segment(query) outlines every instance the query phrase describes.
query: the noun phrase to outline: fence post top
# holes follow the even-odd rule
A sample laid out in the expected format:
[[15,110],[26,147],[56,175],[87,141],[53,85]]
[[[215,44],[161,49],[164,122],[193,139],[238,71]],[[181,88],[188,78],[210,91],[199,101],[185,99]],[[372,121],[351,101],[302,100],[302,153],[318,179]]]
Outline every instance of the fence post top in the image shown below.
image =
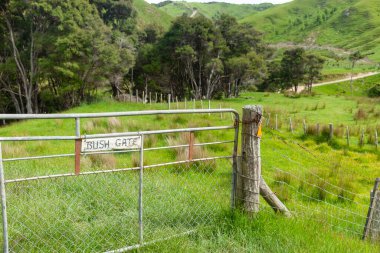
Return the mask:
[[261,105],[245,105],[243,108],[243,110],[248,110],[255,111],[259,113],[262,113],[263,109],[263,106]]

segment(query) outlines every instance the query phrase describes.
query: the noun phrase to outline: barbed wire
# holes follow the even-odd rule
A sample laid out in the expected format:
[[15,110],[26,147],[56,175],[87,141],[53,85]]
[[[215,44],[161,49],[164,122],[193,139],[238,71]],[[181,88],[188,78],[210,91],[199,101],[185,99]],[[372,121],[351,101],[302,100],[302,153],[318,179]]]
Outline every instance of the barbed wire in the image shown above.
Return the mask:
[[[313,187],[315,187],[331,195],[338,197],[339,199],[343,199],[347,201],[349,201],[353,203],[367,208],[369,206],[364,204],[363,204],[348,198],[341,195],[336,194],[325,189],[317,185],[311,183],[307,181],[302,179],[298,176],[287,171],[282,170],[276,167],[271,167],[274,168],[276,170],[289,175],[294,178],[298,179],[300,182],[305,183]],[[339,188],[341,187],[336,186]],[[326,182],[325,179],[324,182]],[[356,195],[355,193],[354,195]]]
[[[325,179],[321,177],[315,173],[311,171],[308,171],[311,175],[323,181],[332,187],[353,195],[360,197],[368,198],[368,195],[364,194],[355,193],[346,189],[343,188],[330,183]],[[284,158],[293,163],[299,165],[297,166],[304,169],[304,165],[299,162],[294,160],[287,155],[282,152],[278,149],[276,149],[272,145],[271,150],[279,154]],[[298,143],[293,141],[291,141],[303,150],[307,151],[310,154],[314,157],[318,157],[305,147]],[[325,164],[326,166],[330,167],[331,165],[326,163],[322,158],[317,159],[312,159],[316,162],[321,163],[321,162]],[[284,137],[278,135],[273,133],[276,137],[280,138],[283,141],[285,141],[285,144],[288,144],[284,138]]]

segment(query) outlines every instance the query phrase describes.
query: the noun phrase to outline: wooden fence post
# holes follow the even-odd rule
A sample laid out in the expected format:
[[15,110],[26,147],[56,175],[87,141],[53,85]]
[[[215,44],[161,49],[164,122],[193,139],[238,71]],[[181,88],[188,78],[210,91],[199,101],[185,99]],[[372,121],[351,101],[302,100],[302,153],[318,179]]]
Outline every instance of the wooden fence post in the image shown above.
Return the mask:
[[[208,108],[210,111],[211,107],[211,102],[212,101],[208,100]],[[212,114],[208,113],[208,117],[209,116]]]
[[333,138],[333,124],[331,123],[329,123],[329,140],[332,140]]
[[178,98],[177,96],[175,97],[176,101],[176,108],[179,109],[179,105]]
[[236,189],[239,200],[240,206],[242,206],[247,213],[254,214],[259,211],[259,198],[260,194],[268,204],[272,207],[275,212],[280,212],[289,218],[291,214],[284,204],[280,201],[274,192],[269,187],[261,176],[261,153],[260,144],[262,121],[262,106],[248,106],[243,107],[242,128],[242,153],[241,162],[238,163],[238,170],[237,187]]
[[375,148],[378,149],[378,132],[376,128],[375,133],[375,142],[374,145],[375,143]]
[[151,92],[149,92],[149,103],[151,106],[152,99]]
[[136,90],[136,103],[138,103],[138,95],[139,93],[137,89]]
[[316,131],[318,137],[320,134],[320,125],[318,122],[316,125]]
[[278,116],[276,113],[275,118],[275,130],[278,130]]
[[303,119],[303,125],[304,135],[307,135],[307,128],[306,121],[307,120]]
[[252,106],[248,105],[243,107],[242,126],[242,153],[241,172],[238,188],[242,189],[242,194],[241,201],[245,211],[252,214],[259,212],[259,201],[260,189],[261,169],[260,144],[260,139],[257,135],[259,130],[262,118],[262,106]]
[[163,95],[164,94],[160,93],[160,103],[163,103]]
[[292,134],[293,132],[293,127],[292,120],[293,119],[289,118],[289,127]]
[[359,146],[362,147],[364,146],[364,129],[362,129],[359,142]]
[[379,192],[380,177],[375,180],[374,188],[370,194],[370,205],[368,211],[366,222],[362,239],[364,240],[364,239],[368,238],[373,241],[378,241],[380,238],[380,190]]
[[145,104],[145,91],[143,91],[142,96],[142,103]]
[[155,103],[158,103],[158,95],[156,91],[155,94]]
[[171,94],[168,94],[168,105],[170,111],[171,108]]
[[349,126],[347,126],[346,129],[346,135],[347,147],[351,146],[350,145],[350,137]]
[[203,106],[203,100],[201,98],[201,109],[203,110],[204,109]]
[[189,135],[189,140],[188,155],[188,159],[190,162],[193,158],[194,144],[194,132],[190,132]]
[[185,96],[184,103],[184,108],[187,109],[187,98]]

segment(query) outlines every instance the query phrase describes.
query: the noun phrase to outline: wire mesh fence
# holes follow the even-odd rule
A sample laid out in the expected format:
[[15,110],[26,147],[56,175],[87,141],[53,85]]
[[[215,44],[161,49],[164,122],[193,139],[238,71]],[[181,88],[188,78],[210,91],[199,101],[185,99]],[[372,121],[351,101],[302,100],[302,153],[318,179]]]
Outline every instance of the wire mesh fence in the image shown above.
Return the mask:
[[194,231],[200,227],[210,225],[215,217],[222,211],[230,208],[231,180],[231,158],[223,158],[149,168],[144,170],[143,188],[142,231],[140,231],[138,198],[139,194],[139,171],[90,174],[85,176],[30,180],[19,182],[11,182],[6,185],[7,195],[8,231],[10,252],[103,252],[140,244],[142,239],[147,243],[177,235],[185,234]]
[[[230,209],[233,183],[233,167],[236,156],[237,140],[220,140],[217,133],[212,139],[207,132],[233,129],[237,137],[238,125],[219,127],[204,127],[181,129],[169,129],[122,133],[100,134],[80,136],[79,120],[76,119],[77,136],[44,136],[0,137],[6,141],[5,150],[7,157],[0,157],[1,173],[3,217],[3,228],[1,237],[5,252],[122,252],[146,246],[154,247],[162,241],[188,235],[212,224],[223,211]],[[94,140],[98,142],[112,140],[121,143],[118,138],[130,138],[132,134],[140,143],[127,150],[104,150],[93,152],[88,152],[77,147],[78,142]],[[201,142],[198,138],[198,131],[207,133],[207,142]],[[220,113],[228,110],[206,111],[202,113]],[[34,153],[30,152],[24,147],[33,147]],[[18,145],[24,141],[29,141],[27,145]],[[3,153],[2,146],[0,142],[0,153]],[[73,139],[76,145],[73,151]],[[147,112],[153,116],[155,112]],[[48,153],[55,150],[55,154]]]

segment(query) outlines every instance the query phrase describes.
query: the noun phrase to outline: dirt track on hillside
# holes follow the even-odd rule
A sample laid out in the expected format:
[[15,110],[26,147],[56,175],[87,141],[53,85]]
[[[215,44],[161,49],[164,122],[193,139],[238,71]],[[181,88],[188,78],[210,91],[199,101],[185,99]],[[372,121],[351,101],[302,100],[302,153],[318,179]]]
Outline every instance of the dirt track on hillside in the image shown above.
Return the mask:
[[[342,79],[325,82],[324,82],[313,84],[313,87],[316,87],[331,84],[343,82],[352,80],[350,76],[347,77]],[[354,76],[353,77],[352,79],[355,80],[371,76],[375,75],[380,74],[380,72],[370,72],[366,73],[361,73]],[[302,92],[305,88],[305,86],[299,86],[298,88],[298,92]]]

